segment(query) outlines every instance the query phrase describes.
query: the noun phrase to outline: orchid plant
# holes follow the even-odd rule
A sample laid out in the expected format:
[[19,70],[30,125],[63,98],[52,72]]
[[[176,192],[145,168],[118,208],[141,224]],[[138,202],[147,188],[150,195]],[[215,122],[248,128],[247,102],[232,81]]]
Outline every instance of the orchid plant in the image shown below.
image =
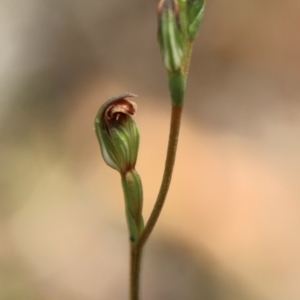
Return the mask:
[[138,154],[139,142],[139,132],[136,124],[132,118],[136,111],[136,104],[128,99],[136,96],[131,93],[125,93],[107,100],[100,108],[95,119],[95,129],[103,158],[106,164],[120,173],[122,186],[124,194],[126,217],[129,232],[130,252],[130,300],[139,300],[140,273],[143,249],[160,215],[170,186],[175,160],[179,135],[181,118],[185,96],[186,84],[193,43],[198,33],[203,16],[205,4],[205,0],[160,0],[157,10],[158,22],[158,37],[163,63],[167,70],[171,103],[171,117],[169,139],[164,172],[159,192],[153,209],[148,220],[145,224],[142,215],[143,195],[142,180],[135,168]]

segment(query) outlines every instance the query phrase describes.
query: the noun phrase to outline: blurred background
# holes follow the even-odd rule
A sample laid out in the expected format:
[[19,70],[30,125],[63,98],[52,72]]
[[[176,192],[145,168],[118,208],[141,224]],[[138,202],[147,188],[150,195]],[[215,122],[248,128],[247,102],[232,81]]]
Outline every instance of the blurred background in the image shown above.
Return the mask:
[[[107,167],[102,160],[93,129],[94,117],[101,104],[108,98],[127,91],[137,93],[138,114],[136,118],[141,134],[141,143],[137,168],[143,179],[145,196],[144,215],[147,220],[156,196],[162,175],[168,132],[170,108],[166,72],[162,65],[156,38],[156,1],[118,0],[0,0],[0,300],[93,300],[128,299],[128,240],[119,174]],[[185,300],[300,300],[300,138],[300,84],[300,1],[254,0],[216,0],[207,2],[205,18],[193,52],[185,109],[173,182],[161,217],[145,251],[142,276],[142,299]]]

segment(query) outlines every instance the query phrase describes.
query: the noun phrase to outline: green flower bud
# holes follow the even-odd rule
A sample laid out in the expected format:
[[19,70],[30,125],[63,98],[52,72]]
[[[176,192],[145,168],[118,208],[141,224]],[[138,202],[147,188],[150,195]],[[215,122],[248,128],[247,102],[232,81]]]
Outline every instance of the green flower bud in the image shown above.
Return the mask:
[[126,93],[110,99],[103,104],[96,115],[95,122],[95,130],[100,146],[103,158],[107,165],[117,170],[121,173],[125,173],[135,167],[138,153],[139,143],[139,133],[136,125],[132,118],[136,111],[136,104],[124,98],[133,97],[136,95],[130,93]]
[[184,46],[184,34],[182,28],[180,13],[180,9],[177,0],[161,0],[158,5],[158,41],[160,45],[163,62],[168,71],[173,72],[179,70],[181,67],[183,62]]
[[195,39],[197,35],[204,15],[205,1],[206,0],[187,0],[187,32],[190,39],[193,40]]

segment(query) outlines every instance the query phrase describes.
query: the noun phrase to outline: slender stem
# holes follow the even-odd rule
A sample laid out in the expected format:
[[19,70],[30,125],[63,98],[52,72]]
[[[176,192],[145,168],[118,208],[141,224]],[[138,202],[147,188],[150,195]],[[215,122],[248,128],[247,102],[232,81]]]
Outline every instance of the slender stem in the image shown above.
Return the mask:
[[[169,140],[164,172],[162,181],[157,199],[154,207],[152,211],[149,219],[138,241],[137,246],[142,248],[146,242],[152,232],[161,212],[163,206],[168,192],[171,181],[174,166],[176,155],[179,134],[180,128],[182,111],[183,107],[178,107],[172,106],[171,122],[170,127]],[[192,51],[193,41],[189,41],[185,53],[184,64],[182,69],[184,75],[187,79],[191,55]]]
[[131,300],[139,300],[139,287],[141,263],[141,258],[144,245],[152,231],[155,225],[160,214],[166,198],[169,188],[171,181],[174,164],[175,160],[179,134],[181,119],[182,107],[172,107],[172,114],[171,121],[168,147],[164,173],[162,182],[160,190],[155,205],[145,228],[138,241],[136,245],[131,245],[131,251],[130,280],[130,290]]
[[142,248],[136,247],[135,245],[131,244],[130,253],[130,299],[133,300],[138,300],[139,298],[139,294],[140,270],[141,266]]
[[[172,110],[170,128],[168,147],[163,177],[158,196],[148,221],[143,231],[136,244],[131,246],[131,263],[130,267],[131,269],[130,290],[131,300],[139,300],[139,289],[141,262],[143,248],[154,228],[163,207],[168,192],[172,177],[176,155],[179,134],[180,130],[181,118],[183,107],[172,106]],[[193,42],[189,41],[185,53],[184,63],[182,71],[186,79],[187,77]]]
[[139,239],[137,245],[139,247],[143,247],[148,238],[153,230],[156,223],[158,219],[164,204],[169,188],[171,181],[175,160],[181,121],[182,107],[174,107],[173,105],[172,109],[171,122],[170,127],[169,140],[166,160],[165,164],[165,168],[161,185],[159,193],[154,207],[147,223],[142,234]]

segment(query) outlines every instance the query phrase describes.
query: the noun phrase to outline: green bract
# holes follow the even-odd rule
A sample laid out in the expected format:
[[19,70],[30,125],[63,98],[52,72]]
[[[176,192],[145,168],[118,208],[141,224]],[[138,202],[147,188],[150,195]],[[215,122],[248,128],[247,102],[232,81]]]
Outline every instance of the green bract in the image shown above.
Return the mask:
[[204,15],[205,1],[206,0],[187,0],[186,8],[187,16],[187,33],[190,39],[194,40],[196,37],[198,33],[200,25],[202,21]]
[[95,129],[104,161],[111,167],[122,173],[125,173],[134,168],[136,163],[139,145],[139,133],[136,125],[131,116],[135,115],[136,108],[136,104],[124,98],[136,96],[130,93],[126,93],[110,99],[103,104],[96,115],[95,122]]
[[135,169],[134,169],[121,176],[125,202],[126,216],[130,237],[131,243],[135,244],[137,241],[144,228],[144,224],[142,214],[143,196],[142,183],[139,175]]
[[184,51],[184,39],[180,16],[179,11],[179,6],[177,0],[161,0],[158,6],[158,40],[160,45],[161,51],[162,56],[165,67],[171,72],[177,71],[181,68],[182,64],[183,57]]

